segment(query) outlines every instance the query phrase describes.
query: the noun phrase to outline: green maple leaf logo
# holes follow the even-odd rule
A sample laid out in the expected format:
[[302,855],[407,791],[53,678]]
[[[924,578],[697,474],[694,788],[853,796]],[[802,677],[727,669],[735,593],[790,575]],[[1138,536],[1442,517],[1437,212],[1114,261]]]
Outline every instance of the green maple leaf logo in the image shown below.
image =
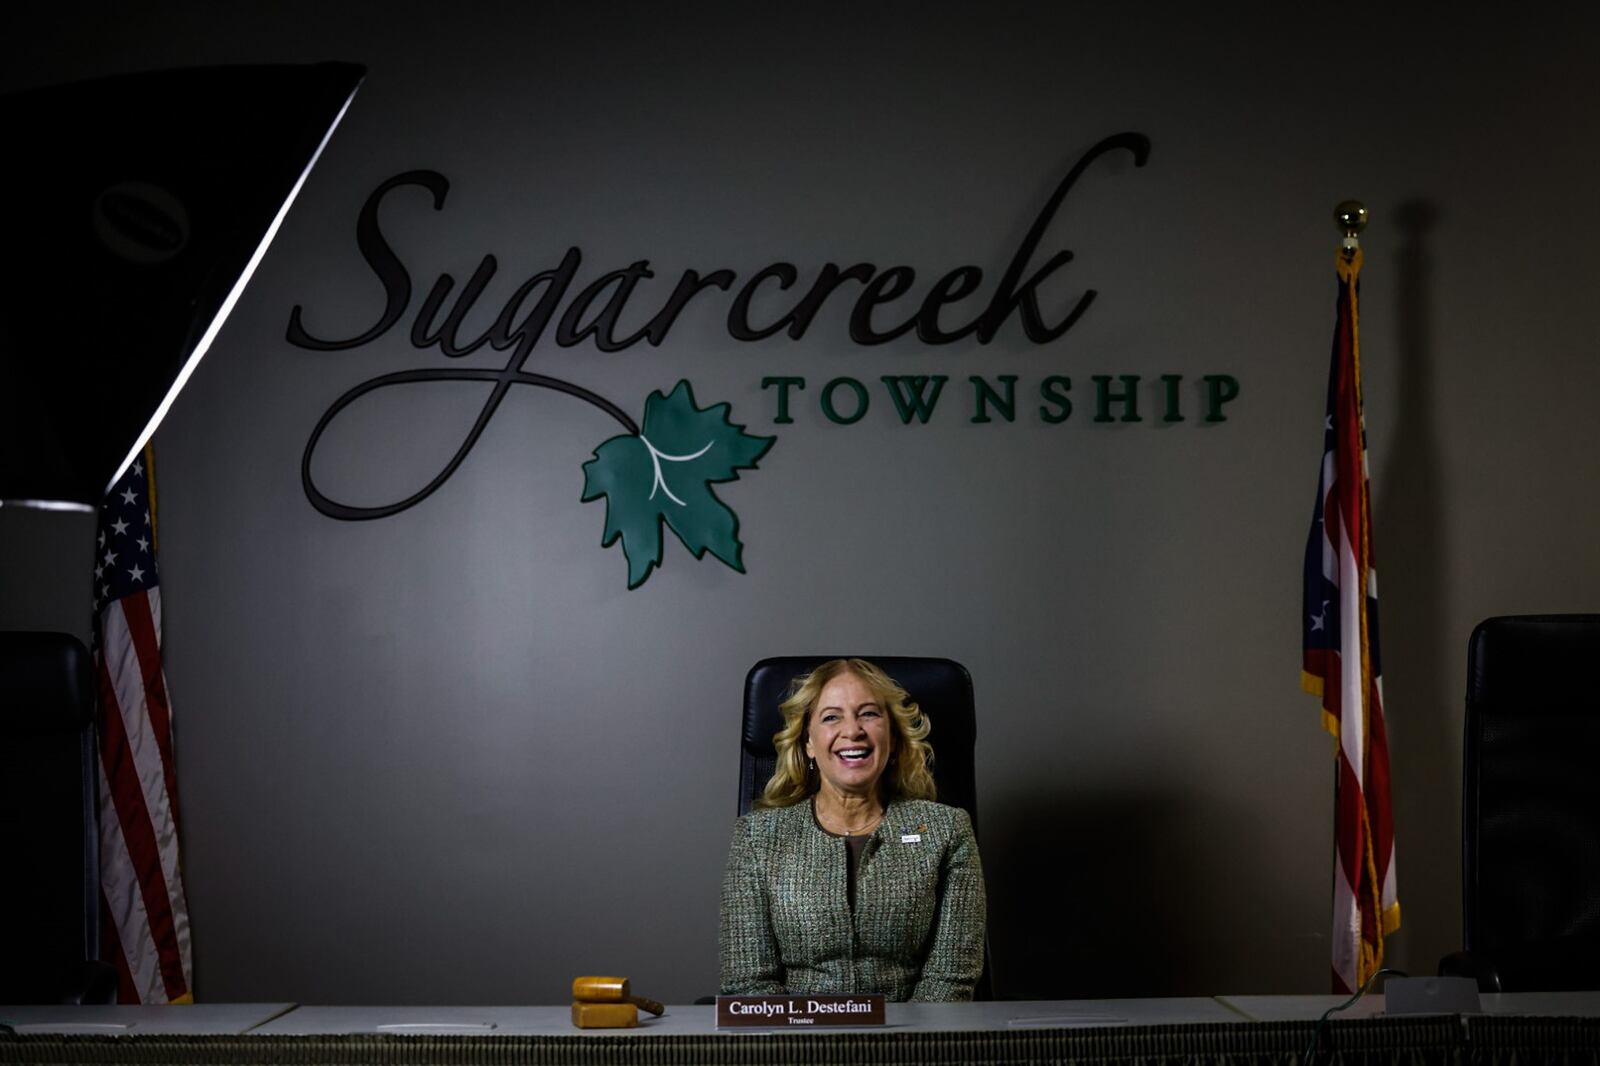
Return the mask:
[[623,434],[603,442],[585,465],[584,503],[605,496],[607,508],[602,547],[608,547],[621,538],[629,569],[628,589],[637,588],[661,561],[663,520],[697,559],[709,552],[736,571],[743,572],[737,517],[712,491],[711,484],[736,480],[740,469],[752,469],[776,438],[750,435],[728,420],[731,405],[724,403],[703,409],[696,407],[688,380],[680,380],[669,396],[656,391],[646,399],[643,429],[637,434]]

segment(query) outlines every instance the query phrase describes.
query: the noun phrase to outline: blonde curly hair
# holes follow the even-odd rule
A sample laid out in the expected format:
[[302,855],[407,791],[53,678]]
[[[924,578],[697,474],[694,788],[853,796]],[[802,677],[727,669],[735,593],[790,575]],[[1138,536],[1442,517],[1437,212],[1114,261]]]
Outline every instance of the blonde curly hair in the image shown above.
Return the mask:
[[897,799],[936,799],[936,790],[932,770],[934,754],[926,739],[931,725],[906,691],[876,665],[859,658],[831,660],[793,681],[788,697],[779,705],[785,724],[773,739],[777,754],[777,766],[754,805],[759,808],[788,807],[803,801],[819,790],[818,774],[808,770],[804,748],[812,714],[826,684],[844,674],[853,674],[865,684],[881,708],[888,712],[894,744],[889,767],[879,782],[880,797],[884,803]]

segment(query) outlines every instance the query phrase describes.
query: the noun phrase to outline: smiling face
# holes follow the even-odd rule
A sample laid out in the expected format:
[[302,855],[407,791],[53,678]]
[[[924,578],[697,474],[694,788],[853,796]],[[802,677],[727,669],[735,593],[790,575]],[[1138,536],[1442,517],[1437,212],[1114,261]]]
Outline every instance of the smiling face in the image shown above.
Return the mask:
[[814,759],[823,784],[843,794],[861,796],[872,794],[893,753],[893,730],[888,709],[880,705],[874,693],[860,677],[848,671],[837,675],[823,687],[811,714],[806,736],[805,751],[808,758]]

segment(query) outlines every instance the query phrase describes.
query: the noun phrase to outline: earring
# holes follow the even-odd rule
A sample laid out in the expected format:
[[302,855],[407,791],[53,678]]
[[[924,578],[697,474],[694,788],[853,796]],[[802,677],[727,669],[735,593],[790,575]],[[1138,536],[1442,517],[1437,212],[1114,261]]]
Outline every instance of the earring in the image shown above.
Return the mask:
[[808,761],[808,772],[816,772],[816,766],[814,758],[813,758]]

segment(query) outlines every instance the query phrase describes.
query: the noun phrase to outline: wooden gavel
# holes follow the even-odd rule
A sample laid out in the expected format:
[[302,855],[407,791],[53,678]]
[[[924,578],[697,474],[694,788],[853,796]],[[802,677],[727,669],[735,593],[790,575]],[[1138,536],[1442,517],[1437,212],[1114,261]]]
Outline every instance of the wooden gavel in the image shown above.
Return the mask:
[[597,976],[583,976],[574,979],[572,985],[572,1017],[574,1025],[580,1028],[624,1028],[637,1026],[639,1008],[657,1016],[664,1014],[665,1008],[660,1002],[631,994],[629,980],[625,978]]

